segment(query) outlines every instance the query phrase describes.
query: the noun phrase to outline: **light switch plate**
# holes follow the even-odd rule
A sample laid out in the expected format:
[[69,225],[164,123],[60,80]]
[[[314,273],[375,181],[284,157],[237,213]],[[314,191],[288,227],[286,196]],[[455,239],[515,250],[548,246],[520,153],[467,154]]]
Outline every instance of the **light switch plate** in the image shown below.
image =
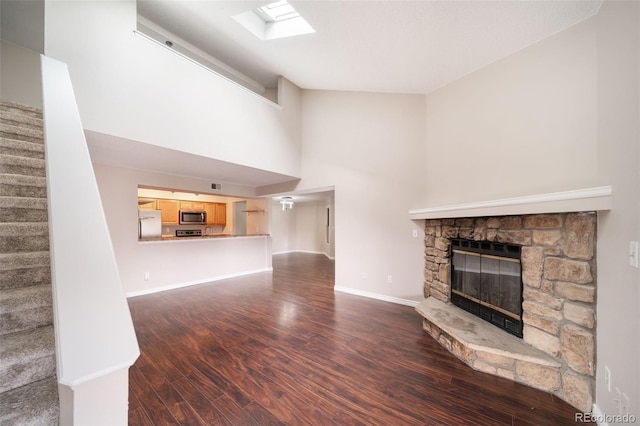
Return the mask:
[[629,262],[630,266],[637,268],[639,267],[639,259],[638,257],[639,245],[638,241],[632,241],[630,242],[629,251]]

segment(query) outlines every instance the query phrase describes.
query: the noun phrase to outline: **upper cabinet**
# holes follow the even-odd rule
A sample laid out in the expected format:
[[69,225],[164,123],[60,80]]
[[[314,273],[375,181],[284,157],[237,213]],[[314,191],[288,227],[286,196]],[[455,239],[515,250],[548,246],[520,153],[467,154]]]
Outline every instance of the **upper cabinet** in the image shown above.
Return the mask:
[[177,200],[173,200],[158,199],[156,202],[157,209],[161,210],[161,218],[162,223],[169,224],[179,224],[179,203]]
[[138,209],[145,210],[156,210],[156,201],[155,199],[143,198],[138,198]]
[[205,210],[205,204],[209,204],[208,203],[192,201],[180,201],[180,210],[195,211],[200,211]]
[[161,220],[163,224],[179,225],[179,210],[192,211],[205,211],[207,218],[206,225],[226,225],[226,204],[222,203],[187,201],[164,199],[138,198],[138,208],[146,210],[161,210]]
[[222,203],[205,203],[204,207],[207,217],[207,225],[226,225],[226,204]]

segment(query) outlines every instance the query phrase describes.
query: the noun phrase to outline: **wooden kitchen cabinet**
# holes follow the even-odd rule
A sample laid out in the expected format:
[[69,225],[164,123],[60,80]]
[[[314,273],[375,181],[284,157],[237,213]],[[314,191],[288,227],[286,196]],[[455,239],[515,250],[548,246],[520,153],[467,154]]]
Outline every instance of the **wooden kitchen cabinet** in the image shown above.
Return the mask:
[[156,202],[156,208],[161,210],[161,219],[162,223],[171,224],[179,224],[179,202],[176,200],[169,200],[158,199]]
[[209,203],[190,201],[180,201],[180,210],[195,211],[201,211],[205,209],[205,204]]
[[138,209],[143,210],[156,210],[156,201],[155,199],[143,198],[138,198]]
[[204,203],[204,209],[206,213],[207,217],[207,225],[226,225],[226,204],[222,203]]
[[222,203],[216,203],[216,221],[218,225],[226,225],[226,204]]

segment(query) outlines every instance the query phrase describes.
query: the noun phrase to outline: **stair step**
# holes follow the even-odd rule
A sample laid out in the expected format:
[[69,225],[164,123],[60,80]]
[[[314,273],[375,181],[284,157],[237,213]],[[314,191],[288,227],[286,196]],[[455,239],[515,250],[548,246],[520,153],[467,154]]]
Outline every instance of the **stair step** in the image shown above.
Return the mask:
[[49,236],[48,223],[44,222],[37,222],[33,223],[27,222],[10,222],[4,223],[0,222],[0,253],[43,251],[49,251]]
[[0,138],[0,149],[4,155],[34,158],[41,159],[45,159],[44,145],[37,143],[23,141],[14,139]]
[[0,336],[0,393],[49,377],[56,375],[54,331],[52,326],[46,326],[15,333]]
[[59,425],[59,410],[58,387],[57,381],[55,377],[50,377],[12,390],[0,395],[0,425],[28,425],[37,426],[44,425]]
[[20,140],[42,144],[44,140],[43,132],[42,128],[38,129],[34,129],[26,127],[20,126],[15,126],[7,124],[0,123],[0,137]]
[[0,291],[0,335],[4,335],[44,326],[53,325],[52,293],[52,289],[50,285],[41,285],[11,289],[7,289]]
[[30,176],[11,174],[0,174],[0,196],[39,198],[47,198],[46,178],[39,176]]
[[5,289],[45,284],[51,284],[50,254],[47,250],[40,252],[10,253],[0,253],[0,289]]
[[12,197],[0,197],[0,221],[5,222],[48,222],[47,200],[42,198]]
[[0,100],[0,111],[8,112],[13,114],[20,115],[42,119],[42,113],[41,109],[33,107],[15,103],[8,101],[4,100]]
[[44,159],[31,158],[12,155],[0,154],[0,173],[5,174],[10,174],[45,177],[46,173],[45,167],[46,163]]
[[0,122],[11,125],[16,126],[21,126],[29,128],[43,130],[43,122],[42,118],[33,117],[31,116],[14,112],[0,110]]

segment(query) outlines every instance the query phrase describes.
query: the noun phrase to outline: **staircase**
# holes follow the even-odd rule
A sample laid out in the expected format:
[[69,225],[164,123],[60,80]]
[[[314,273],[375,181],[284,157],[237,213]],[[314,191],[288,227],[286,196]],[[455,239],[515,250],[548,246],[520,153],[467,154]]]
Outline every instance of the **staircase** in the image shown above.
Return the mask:
[[0,425],[44,425],[59,424],[59,408],[56,369],[51,280],[42,115],[41,110],[0,100]]

